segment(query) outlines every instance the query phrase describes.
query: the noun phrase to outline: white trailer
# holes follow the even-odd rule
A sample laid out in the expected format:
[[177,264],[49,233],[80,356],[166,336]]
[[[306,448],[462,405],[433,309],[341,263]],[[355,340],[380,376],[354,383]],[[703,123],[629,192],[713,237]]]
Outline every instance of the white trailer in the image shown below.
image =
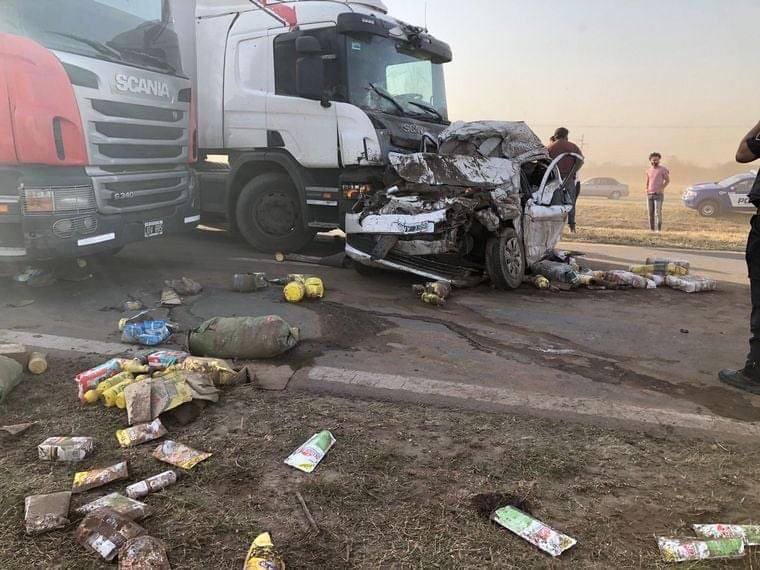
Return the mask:
[[196,0],[196,79],[198,91],[198,136],[201,156],[224,155],[229,166],[200,162],[198,168],[201,190],[201,209],[204,220],[225,220],[256,248],[265,251],[295,251],[305,246],[316,232],[338,228],[360,195],[385,187],[383,177],[389,152],[409,153],[422,151],[449,124],[443,66],[452,59],[450,47],[419,28],[392,18],[382,0],[339,1],[335,0],[274,1],[270,0]]

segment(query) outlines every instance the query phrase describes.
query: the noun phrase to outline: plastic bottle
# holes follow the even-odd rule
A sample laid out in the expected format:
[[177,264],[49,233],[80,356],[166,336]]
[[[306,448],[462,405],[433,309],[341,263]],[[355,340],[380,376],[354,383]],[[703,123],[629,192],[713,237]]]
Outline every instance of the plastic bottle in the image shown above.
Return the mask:
[[114,386],[115,386],[126,380],[134,377],[132,373],[126,372],[122,372],[110,378],[99,383],[95,390],[101,397],[103,393]]
[[309,299],[322,299],[325,294],[325,288],[322,279],[315,277],[311,277],[306,279],[304,283],[305,291],[305,296]]
[[109,408],[116,406],[118,395],[122,393],[126,388],[128,386],[136,382],[137,380],[135,377],[125,380],[102,393],[102,398],[105,406]]
[[38,352],[32,352],[29,357],[28,368],[31,373],[35,375],[40,375],[45,373],[48,369],[47,356],[46,354]]
[[286,285],[283,291],[284,296],[287,301],[291,303],[297,303],[301,302],[304,298],[306,294],[306,288],[303,282],[299,281],[292,281]]
[[128,486],[126,489],[127,496],[132,499],[140,499],[150,494],[164,489],[176,483],[178,479],[177,473],[170,470]]

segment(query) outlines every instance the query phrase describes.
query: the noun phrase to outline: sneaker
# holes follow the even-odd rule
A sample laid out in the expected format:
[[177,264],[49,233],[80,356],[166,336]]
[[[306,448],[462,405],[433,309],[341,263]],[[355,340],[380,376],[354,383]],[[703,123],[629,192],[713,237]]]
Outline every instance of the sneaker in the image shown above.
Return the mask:
[[740,370],[724,370],[720,371],[719,376],[720,381],[726,384],[755,394],[760,395],[760,368],[754,366],[752,367],[746,367]]

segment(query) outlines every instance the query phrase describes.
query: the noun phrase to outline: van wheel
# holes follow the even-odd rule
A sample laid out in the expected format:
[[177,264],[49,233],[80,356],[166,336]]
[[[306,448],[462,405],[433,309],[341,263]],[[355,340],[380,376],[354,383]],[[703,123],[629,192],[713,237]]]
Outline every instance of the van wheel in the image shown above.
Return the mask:
[[501,236],[491,238],[488,242],[486,248],[486,264],[488,273],[494,286],[502,290],[513,290],[521,287],[526,271],[526,262],[523,245],[515,230],[510,228],[503,231]]
[[703,217],[710,218],[718,216],[719,212],[719,207],[717,203],[711,200],[707,200],[699,203],[698,210],[699,214]]
[[300,197],[290,178],[283,174],[271,173],[257,176],[244,187],[237,202],[236,213],[237,228],[249,244],[258,250],[269,253],[283,252],[288,253],[299,251],[311,242],[316,232],[305,227]]

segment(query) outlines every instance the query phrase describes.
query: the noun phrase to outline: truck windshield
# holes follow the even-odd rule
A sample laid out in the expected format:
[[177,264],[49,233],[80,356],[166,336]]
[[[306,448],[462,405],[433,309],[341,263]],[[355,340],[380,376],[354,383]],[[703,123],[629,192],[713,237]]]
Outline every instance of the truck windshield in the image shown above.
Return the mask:
[[349,94],[350,102],[362,108],[394,114],[401,114],[435,122],[444,122],[448,117],[443,66],[426,59],[424,54],[406,49],[403,43],[377,36],[347,36],[347,59]]
[[177,35],[174,30],[170,0],[1,0],[0,5],[0,31],[21,35],[32,38],[50,49],[99,58],[170,74],[181,74],[180,50]]

